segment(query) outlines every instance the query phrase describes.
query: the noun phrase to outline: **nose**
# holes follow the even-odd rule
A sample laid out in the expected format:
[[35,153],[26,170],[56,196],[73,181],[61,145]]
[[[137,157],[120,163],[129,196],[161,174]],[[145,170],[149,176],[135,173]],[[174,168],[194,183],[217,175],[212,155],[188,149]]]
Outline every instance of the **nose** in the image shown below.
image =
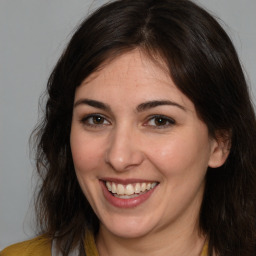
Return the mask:
[[135,134],[137,133],[131,129],[127,128],[121,128],[117,129],[111,134],[106,152],[105,159],[106,163],[110,165],[115,171],[126,171],[132,168],[140,165],[143,161],[144,155],[139,142],[139,134]]

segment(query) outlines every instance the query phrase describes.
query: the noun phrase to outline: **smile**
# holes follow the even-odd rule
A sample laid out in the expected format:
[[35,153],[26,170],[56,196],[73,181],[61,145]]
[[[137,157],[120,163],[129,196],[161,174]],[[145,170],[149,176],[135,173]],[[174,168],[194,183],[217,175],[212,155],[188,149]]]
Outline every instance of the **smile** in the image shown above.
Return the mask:
[[103,194],[107,202],[113,206],[119,208],[132,208],[136,207],[140,205],[149,199],[157,188],[160,183],[156,181],[130,180],[123,180],[108,178],[99,180],[101,185]]
[[150,182],[152,183],[147,182],[131,184],[124,185],[113,182],[107,181],[106,182],[105,184],[108,190],[109,191],[116,197],[124,199],[128,199],[140,196],[141,195],[154,188],[157,184],[157,182]]

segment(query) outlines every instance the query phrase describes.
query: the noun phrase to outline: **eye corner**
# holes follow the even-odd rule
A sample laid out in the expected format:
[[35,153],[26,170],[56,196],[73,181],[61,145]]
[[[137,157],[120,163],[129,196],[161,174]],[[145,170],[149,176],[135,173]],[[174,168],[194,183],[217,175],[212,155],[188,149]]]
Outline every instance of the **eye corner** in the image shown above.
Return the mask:
[[91,114],[88,114],[80,118],[80,122],[83,126],[91,128],[103,128],[103,127],[111,125],[111,123],[108,119],[108,118],[101,114],[95,113]]
[[172,118],[168,117],[164,115],[160,115],[159,114],[155,115],[151,115],[151,116],[147,118],[146,123],[145,121],[144,126],[150,127],[156,129],[160,129],[169,128],[175,125],[176,123],[176,121]]

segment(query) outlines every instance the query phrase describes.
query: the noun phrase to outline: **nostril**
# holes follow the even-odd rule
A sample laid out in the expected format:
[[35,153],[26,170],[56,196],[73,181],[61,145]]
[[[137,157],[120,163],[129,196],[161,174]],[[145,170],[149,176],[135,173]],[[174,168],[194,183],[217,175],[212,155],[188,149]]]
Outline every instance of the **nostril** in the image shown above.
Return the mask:
[[112,167],[113,170],[120,171],[126,171],[132,168],[132,167],[140,165],[143,161],[143,154],[141,150],[140,145],[137,143],[135,133],[128,124],[126,120],[125,122],[121,123],[111,135],[109,142],[109,146],[106,150],[105,155],[105,162]]

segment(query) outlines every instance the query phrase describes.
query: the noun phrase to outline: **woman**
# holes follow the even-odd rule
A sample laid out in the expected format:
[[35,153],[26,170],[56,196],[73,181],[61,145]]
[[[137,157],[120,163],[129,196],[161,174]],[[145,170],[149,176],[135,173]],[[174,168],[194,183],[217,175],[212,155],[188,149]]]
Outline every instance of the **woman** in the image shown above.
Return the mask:
[[1,255],[104,255],[182,255],[251,256],[256,254],[256,194],[255,190],[256,180],[256,127],[255,116],[250,100],[245,79],[235,50],[229,38],[217,22],[207,12],[188,0],[164,0],[160,1],[144,0],[119,0],[102,7],[83,22],[75,33],[52,73],[48,83],[48,96],[45,117],[35,132],[37,139],[37,167],[42,183],[37,200],[37,210],[40,227],[40,237],[5,249]]

